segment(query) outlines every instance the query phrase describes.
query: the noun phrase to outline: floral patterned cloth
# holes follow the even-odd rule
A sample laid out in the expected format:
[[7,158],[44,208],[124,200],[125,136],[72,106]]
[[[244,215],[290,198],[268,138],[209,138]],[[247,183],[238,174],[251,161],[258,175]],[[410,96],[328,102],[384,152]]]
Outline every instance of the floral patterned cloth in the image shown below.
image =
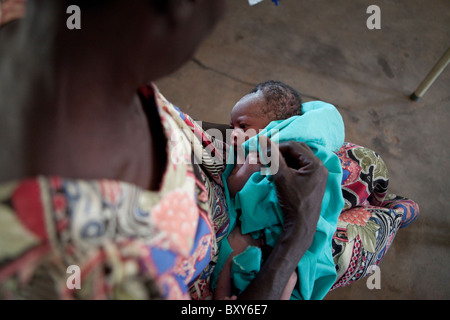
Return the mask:
[[345,143],[337,154],[340,158],[344,174],[342,188],[346,204],[338,220],[338,226],[333,239],[333,256],[338,274],[337,280],[331,290],[345,286],[371,273],[374,267],[378,265],[391,245],[399,229],[407,226],[417,218],[419,211],[418,205],[413,201],[396,195],[388,194],[388,171],[385,164],[379,155],[370,149],[348,143]]
[[[210,266],[217,256],[217,240],[226,232],[227,222],[226,207],[218,174],[223,168],[220,152],[225,150],[220,142],[209,141],[206,135],[195,128],[194,122],[188,117],[179,113],[154,87],[143,87],[141,93],[146,99],[156,102],[167,139],[167,153],[172,157],[168,163],[159,192],[146,191],[127,183],[109,180],[84,181],[57,177],[37,177],[0,185],[0,298],[25,299],[120,299],[124,298],[139,299],[159,298],[170,299],[206,299],[209,295],[209,284]],[[69,285],[71,265],[80,269],[80,290]],[[215,160],[202,152],[208,148],[217,150]],[[177,135],[177,139],[172,139],[174,131],[183,133]],[[193,154],[200,161],[192,161]]]

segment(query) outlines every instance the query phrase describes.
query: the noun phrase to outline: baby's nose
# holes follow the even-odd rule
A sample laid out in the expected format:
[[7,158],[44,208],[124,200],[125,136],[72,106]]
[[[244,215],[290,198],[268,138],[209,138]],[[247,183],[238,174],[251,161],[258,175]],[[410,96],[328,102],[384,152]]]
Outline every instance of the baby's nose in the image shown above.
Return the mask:
[[245,135],[243,129],[239,128],[234,128],[231,134],[231,141],[234,147],[235,146],[242,144],[244,141],[245,143]]

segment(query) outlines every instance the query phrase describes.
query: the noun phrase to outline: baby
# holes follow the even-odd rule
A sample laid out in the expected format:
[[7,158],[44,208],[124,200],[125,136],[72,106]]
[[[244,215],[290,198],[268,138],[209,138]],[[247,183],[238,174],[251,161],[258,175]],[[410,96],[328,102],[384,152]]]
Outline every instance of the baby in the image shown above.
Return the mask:
[[[331,240],[337,225],[337,219],[344,205],[340,183],[342,179],[342,170],[338,157],[332,152],[338,150],[343,143],[345,134],[342,118],[334,106],[320,101],[303,103],[299,93],[291,87],[279,81],[267,81],[258,85],[249,93],[239,100],[232,110],[230,126],[233,130],[231,140],[236,157],[234,166],[230,164],[223,176],[227,185],[227,200],[230,216],[230,233],[221,241],[218,261],[212,276],[212,285],[215,299],[225,299],[242,293],[251,278],[257,273],[265,258],[275,244],[282,229],[283,215],[278,203],[275,187],[270,181],[270,177],[263,174],[260,170],[264,166],[256,151],[249,151],[245,153],[241,145],[265,129],[277,129],[282,142],[292,140],[306,142],[322,161],[329,172],[326,193],[323,200],[321,214],[313,243],[299,263],[288,282],[282,295],[281,299],[322,299],[336,279],[336,271],[332,256]],[[257,171],[262,174],[253,176]]]
[[232,109],[230,126],[233,130],[231,136],[232,143],[237,153],[236,165],[227,180],[228,188],[231,196],[234,197],[236,193],[240,191],[252,174],[260,170],[262,164],[260,163],[256,152],[250,152],[244,161],[241,150],[237,144],[242,143],[257,134],[268,125],[272,121],[288,119],[293,116],[298,116],[302,114],[302,101],[298,92],[288,85],[278,81],[271,80],[259,84],[248,94],[243,97]]
[[[282,120],[302,114],[302,101],[298,92],[286,84],[278,81],[271,80],[259,84],[236,104],[232,110],[230,126],[233,130],[231,137],[234,148],[237,152],[237,156],[236,165],[227,180],[228,189],[231,197],[234,197],[243,187],[252,174],[260,170],[262,165],[256,152],[249,152],[244,162],[238,144],[242,143],[257,134],[271,122],[277,120]],[[217,281],[217,286],[215,290],[215,299],[227,299],[232,294],[231,271],[232,258],[243,251],[249,246],[264,247],[263,241],[254,239],[249,235],[242,235],[240,226],[236,225],[232,232],[228,235],[228,241],[233,251],[228,258]],[[289,280],[281,298],[284,299],[289,299],[297,279],[295,271]]]

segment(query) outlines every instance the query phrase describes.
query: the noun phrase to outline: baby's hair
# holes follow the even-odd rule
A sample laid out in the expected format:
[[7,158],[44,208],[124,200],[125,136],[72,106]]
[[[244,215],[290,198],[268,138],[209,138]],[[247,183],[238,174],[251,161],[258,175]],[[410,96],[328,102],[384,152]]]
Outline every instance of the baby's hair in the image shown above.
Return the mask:
[[294,89],[288,85],[279,81],[271,80],[258,84],[255,88],[250,91],[250,93],[256,93],[261,90],[266,102],[266,106],[261,111],[265,114],[273,114],[276,118],[271,120],[283,120],[298,115],[302,115],[302,101],[299,93]]

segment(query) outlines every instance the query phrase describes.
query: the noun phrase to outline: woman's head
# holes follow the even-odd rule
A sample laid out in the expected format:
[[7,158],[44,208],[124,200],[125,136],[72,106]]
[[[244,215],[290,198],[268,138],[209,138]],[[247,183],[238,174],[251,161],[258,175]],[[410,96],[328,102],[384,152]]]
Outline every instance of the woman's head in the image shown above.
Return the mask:
[[[21,7],[26,6],[25,25],[19,38],[25,39],[29,38],[46,37],[54,42],[59,41],[55,45],[73,52],[78,51],[93,57],[100,52],[105,57],[105,52],[116,57],[117,62],[127,64],[130,68],[138,65],[141,70],[141,81],[147,82],[153,81],[174,71],[190,59],[201,42],[213,29],[224,13],[228,0],[59,0],[8,0],[8,7]],[[77,30],[69,30],[66,25],[66,20],[72,15],[66,11],[71,4],[80,7],[81,29]]]
[[[114,28],[118,40],[123,42],[123,46],[130,46],[129,50],[142,51],[140,55],[149,65],[142,64],[142,67],[152,71],[144,81],[153,81],[176,70],[191,58],[202,41],[213,29],[224,14],[228,0],[78,0],[83,15],[83,7],[87,2],[89,7],[93,7],[93,3],[98,2],[95,12],[98,15],[105,16],[109,13],[114,14],[113,18],[106,21],[110,23],[109,28]],[[136,33],[140,36],[132,45],[128,38],[135,38]],[[114,24],[118,24],[121,28],[115,28]],[[107,27],[101,26],[100,30]],[[74,2],[67,0],[69,4]]]

